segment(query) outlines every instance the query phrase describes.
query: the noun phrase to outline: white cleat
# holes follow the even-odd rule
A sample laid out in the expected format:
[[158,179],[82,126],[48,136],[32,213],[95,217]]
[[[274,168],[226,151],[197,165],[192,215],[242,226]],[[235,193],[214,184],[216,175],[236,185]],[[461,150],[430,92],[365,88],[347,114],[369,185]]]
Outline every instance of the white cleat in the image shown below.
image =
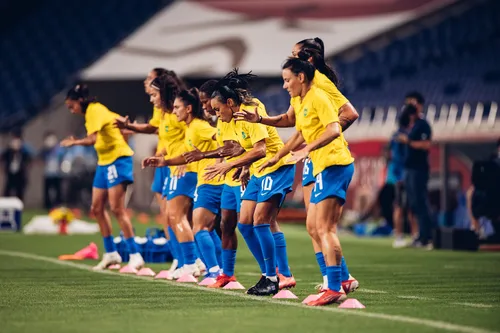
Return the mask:
[[406,240],[402,238],[398,238],[394,240],[392,247],[396,249],[408,247],[408,244]]
[[97,265],[92,268],[94,271],[98,271],[103,270],[109,267],[109,266],[122,263],[122,259],[120,255],[119,255],[117,251],[113,251],[115,252],[106,253],[104,254],[102,259]]
[[182,268],[175,270],[172,276],[174,280],[176,280],[185,275],[192,275],[195,277],[199,277],[201,274],[197,264],[193,264],[189,265],[184,265]]
[[206,275],[207,271],[207,269],[205,265],[202,260],[198,258],[197,260],[196,258],[195,264],[196,264],[201,275]]
[[172,263],[169,269],[167,270],[171,273],[173,273],[178,267],[178,260],[176,259],[175,258],[172,262]]
[[134,254],[130,254],[128,266],[136,270],[140,270],[143,266],[144,268],[145,263],[140,253],[136,253]]

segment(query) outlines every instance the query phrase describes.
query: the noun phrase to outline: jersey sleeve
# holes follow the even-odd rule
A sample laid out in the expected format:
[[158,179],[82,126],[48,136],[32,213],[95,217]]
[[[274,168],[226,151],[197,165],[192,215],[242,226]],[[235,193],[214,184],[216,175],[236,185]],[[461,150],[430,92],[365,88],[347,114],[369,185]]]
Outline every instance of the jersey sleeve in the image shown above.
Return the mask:
[[153,116],[149,122],[150,125],[156,127],[157,129],[160,125],[160,124],[162,113],[160,109],[154,108],[153,115]]
[[103,110],[97,107],[92,106],[87,109],[85,117],[86,122],[85,125],[87,131],[87,135],[89,135],[98,132],[105,126],[106,122],[106,118],[107,118],[105,114],[107,110]]
[[196,129],[196,135],[199,137],[200,141],[206,141],[213,140],[214,136],[216,135],[217,129],[211,126],[208,122],[204,121],[200,121],[197,126]]
[[339,122],[338,111],[331,99],[327,98],[324,94],[319,94],[316,98],[313,103],[313,107],[316,111],[318,116],[321,123],[324,127],[332,123]]
[[258,123],[246,123],[247,130],[251,141],[252,145],[254,145],[258,142],[264,139],[269,138],[269,134],[268,133],[265,125]]

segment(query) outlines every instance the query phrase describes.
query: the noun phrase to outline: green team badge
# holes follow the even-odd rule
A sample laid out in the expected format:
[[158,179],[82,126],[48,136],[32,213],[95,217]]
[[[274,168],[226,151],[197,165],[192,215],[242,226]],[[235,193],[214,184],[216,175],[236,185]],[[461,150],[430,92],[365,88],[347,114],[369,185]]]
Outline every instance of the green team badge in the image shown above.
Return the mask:
[[242,136],[244,140],[245,139],[247,138],[247,134],[244,132],[242,132]]
[[308,109],[306,108],[304,108],[303,112],[303,116],[306,117],[308,113]]
[[169,126],[165,126],[165,132],[168,132],[169,130]]

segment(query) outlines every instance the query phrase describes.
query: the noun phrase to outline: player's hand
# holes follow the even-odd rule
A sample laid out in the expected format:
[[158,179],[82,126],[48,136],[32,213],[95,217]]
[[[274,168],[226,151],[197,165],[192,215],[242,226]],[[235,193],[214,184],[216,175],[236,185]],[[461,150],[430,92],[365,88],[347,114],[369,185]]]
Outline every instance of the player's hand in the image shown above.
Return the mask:
[[142,169],[146,168],[147,167],[160,167],[165,166],[165,161],[163,157],[153,156],[154,157],[149,157],[144,159],[142,162]]
[[179,165],[181,166],[177,166],[172,174],[178,178],[182,178],[185,174],[186,173],[187,165]]
[[127,116],[124,117],[120,116],[121,117],[117,117],[114,121],[114,125],[116,128],[123,129],[127,129],[130,123],[129,117]]
[[236,122],[237,121],[246,121],[252,123],[258,123],[260,119],[260,115],[258,113],[258,107],[255,107],[255,111],[253,112],[239,109],[241,110],[239,111],[234,114]]
[[69,136],[61,141],[60,145],[62,146],[60,147],[70,147],[74,145],[76,140],[77,139],[73,136]]
[[309,152],[306,148],[303,148],[303,149],[293,152],[292,150],[291,154],[292,156],[286,161],[289,162],[296,162],[303,161],[308,158]]
[[275,165],[279,162],[277,155],[274,156],[263,163],[259,169],[258,172],[262,172],[265,169],[269,167],[271,167]]
[[204,179],[208,181],[213,179],[217,176],[219,176],[219,180],[223,179],[225,176],[232,168],[231,164],[230,164],[226,162],[222,162],[224,163],[219,163],[209,166],[205,169]]
[[245,151],[241,146],[239,143],[232,141],[229,141],[225,142],[224,146],[220,148],[219,153],[220,157],[234,157],[242,155]]
[[241,182],[241,186],[243,190],[245,190],[250,179],[250,172],[248,167],[243,167],[239,176],[239,181]]
[[184,153],[182,156],[185,158],[186,162],[190,163],[202,160],[204,157],[203,153],[198,149],[196,147],[195,149],[189,152]]

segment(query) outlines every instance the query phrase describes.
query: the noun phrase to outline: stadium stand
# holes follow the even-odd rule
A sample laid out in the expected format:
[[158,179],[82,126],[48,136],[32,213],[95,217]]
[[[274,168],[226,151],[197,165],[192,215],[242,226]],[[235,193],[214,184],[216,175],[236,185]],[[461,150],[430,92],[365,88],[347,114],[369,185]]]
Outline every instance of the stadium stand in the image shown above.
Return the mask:
[[[100,57],[139,27],[159,10],[172,1],[154,0],[145,2],[138,0],[123,1],[113,0],[109,1],[89,0],[84,3],[56,0],[38,2],[36,11],[27,11],[18,19],[6,20],[2,26],[2,37],[0,41],[0,52],[2,61],[0,61],[0,130],[7,130],[28,120],[49,103],[51,98],[68,84],[77,73]],[[18,15],[17,7],[9,3],[2,7],[7,14]]]
[[[394,125],[397,111],[406,92],[413,90],[419,90],[428,100],[427,118],[437,128],[460,130],[492,129],[500,117],[498,110],[498,103],[500,95],[500,30],[500,2],[492,0],[466,2],[468,7],[455,10],[446,9],[441,20],[431,26],[422,24],[420,20],[411,22],[413,33],[401,38],[396,37],[378,49],[370,49],[368,43],[360,48],[364,51],[355,58],[339,55],[331,59],[342,80],[341,89],[353,103],[360,113],[360,118],[357,126],[378,124],[370,129],[379,131],[380,126],[387,126],[390,130]],[[278,114],[288,109],[289,95],[277,85],[260,91],[256,93],[268,107],[269,113]]]

